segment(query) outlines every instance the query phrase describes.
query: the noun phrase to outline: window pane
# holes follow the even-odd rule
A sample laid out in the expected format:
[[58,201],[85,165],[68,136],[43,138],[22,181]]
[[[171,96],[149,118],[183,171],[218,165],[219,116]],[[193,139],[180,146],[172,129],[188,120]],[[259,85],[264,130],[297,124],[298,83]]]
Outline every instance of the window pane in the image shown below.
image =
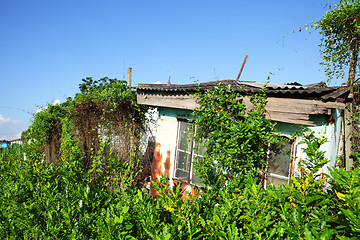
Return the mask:
[[202,181],[202,179],[197,176],[196,175],[193,171],[192,180],[192,184],[199,185],[197,186],[201,185]]
[[[190,183],[198,185],[201,183],[201,179],[196,176],[193,167],[192,161],[195,156],[200,156],[205,153],[205,148],[198,144],[199,151],[194,151],[193,147],[196,147],[196,144],[193,145],[194,142],[192,137],[188,135],[193,132],[190,122],[179,121],[178,139],[177,148],[176,162],[175,171],[175,175],[174,177],[180,180]],[[193,154],[197,152],[199,154]]]
[[189,182],[189,172],[184,171],[181,169],[176,169],[175,176],[176,178],[181,180],[185,182]]
[[277,187],[278,187],[279,184],[283,184],[284,185],[288,184],[288,180],[280,179],[272,176],[268,176],[267,178],[267,182],[266,187],[268,186],[269,182],[272,182],[276,188]]
[[[206,147],[205,147],[200,143],[195,143],[195,150],[196,148],[195,152],[198,156],[199,155],[203,156],[206,151]],[[203,142],[204,142],[203,138],[202,141]]]
[[176,156],[178,156],[176,168],[179,169],[181,169],[185,171],[189,172],[190,156],[191,158],[190,154],[182,151],[178,151],[178,155]]
[[268,172],[287,177],[289,177],[290,165],[291,161],[291,156],[292,142],[285,141],[283,142],[276,143],[270,145],[270,150],[268,162]]
[[191,151],[191,143],[189,140],[190,123],[186,122],[180,122],[179,137],[179,149],[184,150]]
[[196,185],[201,185],[202,181],[202,179],[197,176],[196,175],[195,173],[194,162],[197,162],[197,158],[199,157],[195,156],[193,159],[192,168],[192,183]]

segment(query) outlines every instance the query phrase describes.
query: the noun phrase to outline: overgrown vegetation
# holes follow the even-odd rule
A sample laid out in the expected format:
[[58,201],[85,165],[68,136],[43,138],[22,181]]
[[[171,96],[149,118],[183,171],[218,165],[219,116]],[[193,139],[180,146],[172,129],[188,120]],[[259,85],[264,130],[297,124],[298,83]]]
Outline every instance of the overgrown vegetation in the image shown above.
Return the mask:
[[[131,166],[133,173],[140,173],[140,165],[150,165],[150,159],[141,158],[139,137],[141,133],[145,128],[145,113],[147,108],[136,103],[136,92],[127,87],[126,82],[115,79],[103,78],[97,81],[87,77],[80,86],[80,92],[73,99],[69,98],[64,103],[55,105],[50,104],[34,115],[33,123],[25,133],[26,138],[25,151],[29,159],[37,160],[41,159],[49,163],[57,165],[67,162],[71,162],[75,159],[81,159],[81,169],[90,170],[92,181],[95,185],[98,177],[105,177],[115,184],[111,179],[115,179],[117,174],[110,167],[109,159],[117,158],[120,163]],[[150,172],[145,172],[135,183],[139,184]],[[149,171],[149,167],[145,168]]]
[[351,117],[351,121],[353,122],[352,147],[352,157],[354,161],[355,166],[360,166],[360,115],[360,86],[359,84],[354,87],[354,102],[353,109]]
[[[242,184],[248,175],[252,175],[252,177],[259,175],[266,160],[267,148],[268,143],[274,141],[275,137],[272,133],[274,125],[271,121],[265,118],[265,114],[266,96],[264,90],[251,96],[242,96],[240,92],[236,92],[228,85],[220,83],[212,89],[201,90],[200,88],[196,94],[198,107],[194,112],[196,118],[193,124],[197,129],[195,136],[195,141],[206,150],[203,157],[197,159],[198,162],[196,168],[198,176],[202,178],[205,185],[210,186],[214,189],[221,190],[225,187],[233,192],[237,192],[242,189]],[[251,107],[247,107],[245,103],[246,99]]]
[[338,4],[334,6],[327,11],[322,18],[316,21],[313,26],[317,29],[319,29],[323,37],[320,45],[323,58],[322,64],[325,66],[325,71],[329,79],[335,78],[344,79],[346,76],[345,70],[349,70],[347,85],[352,87],[357,80],[356,77],[356,69],[359,63],[358,61],[360,34],[360,19],[359,15],[360,9],[360,4],[359,0],[340,0]]
[[359,82],[359,69],[360,31],[360,0],[340,0],[338,4],[329,7],[329,11],[326,12],[321,19],[314,21],[313,27],[320,30],[322,37],[320,47],[323,60],[322,64],[325,68],[325,72],[329,80],[334,78],[343,79],[347,78],[346,84],[350,91],[346,104],[346,108],[344,112],[344,117],[346,122],[344,130],[345,147],[344,148],[344,160],[347,171],[357,162],[356,155],[359,147],[353,146],[354,140],[356,144],[358,121],[352,117],[352,112],[359,110],[354,107],[354,103],[358,97],[356,92]]
[[[330,182],[313,175],[327,161],[319,148],[323,140],[310,135],[306,135],[308,161],[302,165],[303,174],[292,179],[288,186],[281,185],[277,188],[272,185],[264,189],[259,181],[259,168],[264,152],[261,141],[267,141],[272,138],[265,132],[272,126],[262,116],[265,99],[261,94],[253,97],[254,108],[245,115],[244,105],[227,86],[220,86],[211,94],[206,91],[197,96],[206,104],[206,109],[198,109],[196,114],[203,117],[198,119],[198,124],[202,121],[212,127],[208,135],[202,135],[199,127],[197,138],[208,137],[207,148],[214,147],[214,152],[208,150],[204,173],[216,170],[212,176],[219,179],[215,181],[207,179],[208,186],[199,190],[199,197],[189,196],[183,201],[184,194],[179,185],[173,189],[168,184],[168,179],[164,178],[154,185],[159,194],[157,198],[149,196],[147,191],[133,186],[136,173],[133,165],[111,154],[106,155],[109,140],[99,141],[99,147],[97,151],[91,149],[91,165],[87,167],[87,156],[79,142],[83,143],[83,139],[74,134],[74,126],[71,119],[72,108],[79,97],[57,106],[48,106],[49,114],[39,113],[27,134],[33,137],[25,147],[27,159],[23,161],[23,153],[19,145],[0,150],[0,238],[5,239],[263,239],[358,239],[360,235],[360,168],[354,168],[351,173],[341,169],[331,169]],[[46,161],[44,145],[53,139],[52,131],[58,131],[60,136],[59,155],[59,162]],[[242,149],[236,145],[236,141],[248,141],[249,148]],[[92,96],[83,96],[90,105],[93,98],[101,99],[101,94]],[[232,131],[240,136],[230,139]],[[255,131],[263,131],[263,138]],[[113,175],[103,173],[111,170]],[[246,163],[247,155],[251,161]],[[221,149],[215,144],[221,144]],[[248,126],[241,126],[246,122]],[[221,130],[221,134],[214,134]]]

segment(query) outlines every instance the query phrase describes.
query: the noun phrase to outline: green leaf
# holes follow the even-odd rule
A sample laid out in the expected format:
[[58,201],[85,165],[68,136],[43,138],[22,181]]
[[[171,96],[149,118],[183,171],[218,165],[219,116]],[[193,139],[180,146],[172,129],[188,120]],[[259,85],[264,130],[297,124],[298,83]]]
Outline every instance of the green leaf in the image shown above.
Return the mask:
[[116,216],[114,222],[115,223],[120,223],[120,225],[123,221],[123,216],[117,217],[119,216]]

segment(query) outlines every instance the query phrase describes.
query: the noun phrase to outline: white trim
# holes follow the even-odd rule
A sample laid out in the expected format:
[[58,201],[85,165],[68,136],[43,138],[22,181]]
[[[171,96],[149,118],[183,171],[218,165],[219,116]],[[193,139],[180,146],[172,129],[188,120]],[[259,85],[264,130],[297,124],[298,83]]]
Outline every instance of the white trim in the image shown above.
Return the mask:
[[287,177],[280,175],[272,173],[268,173],[268,176],[273,177],[284,180],[289,180],[289,177]]

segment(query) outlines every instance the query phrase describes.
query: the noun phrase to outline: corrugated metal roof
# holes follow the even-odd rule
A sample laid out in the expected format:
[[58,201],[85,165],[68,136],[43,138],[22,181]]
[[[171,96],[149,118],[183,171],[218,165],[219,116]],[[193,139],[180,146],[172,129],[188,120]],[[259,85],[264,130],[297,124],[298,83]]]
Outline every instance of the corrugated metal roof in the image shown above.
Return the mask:
[[207,89],[211,88],[215,86],[220,82],[229,85],[236,91],[244,92],[249,94],[258,92],[266,86],[266,92],[270,95],[299,95],[317,98],[325,100],[333,101],[337,98],[347,93],[349,91],[344,87],[327,87],[325,83],[323,82],[307,85],[301,85],[297,83],[289,84],[277,84],[267,83],[269,84],[255,82],[231,80],[225,79],[226,80],[213,81],[201,83],[188,84],[178,85],[156,84],[139,84],[136,90],[145,91],[168,92],[187,92],[189,93],[193,92],[200,87],[203,89]]

